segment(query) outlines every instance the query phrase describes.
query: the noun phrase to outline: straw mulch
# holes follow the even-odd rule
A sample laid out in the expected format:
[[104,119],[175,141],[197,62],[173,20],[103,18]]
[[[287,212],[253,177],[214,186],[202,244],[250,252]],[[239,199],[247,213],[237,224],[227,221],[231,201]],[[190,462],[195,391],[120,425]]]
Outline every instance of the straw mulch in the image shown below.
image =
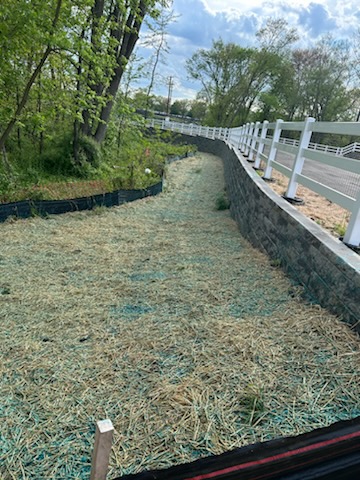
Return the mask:
[[252,248],[240,235],[228,212],[215,210],[216,199],[224,190],[221,160],[210,155],[202,154],[169,166],[167,191],[159,196],[112,209],[70,214],[43,219],[37,218],[0,225],[0,418],[0,479],[88,479],[95,420],[111,418],[116,430],[109,478],[147,468],[164,467],[258,441],[302,432],[360,415],[359,338],[344,324],[324,310],[301,299],[301,290],[295,286],[262,254]]

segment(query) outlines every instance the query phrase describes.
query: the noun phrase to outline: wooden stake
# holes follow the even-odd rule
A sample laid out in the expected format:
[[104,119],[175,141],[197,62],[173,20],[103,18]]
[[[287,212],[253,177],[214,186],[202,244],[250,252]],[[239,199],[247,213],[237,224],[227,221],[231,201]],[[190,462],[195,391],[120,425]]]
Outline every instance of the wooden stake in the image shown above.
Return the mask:
[[106,480],[108,469],[114,428],[111,421],[108,419],[102,421],[98,421],[96,427],[95,439],[95,443],[92,457],[91,474],[90,480]]

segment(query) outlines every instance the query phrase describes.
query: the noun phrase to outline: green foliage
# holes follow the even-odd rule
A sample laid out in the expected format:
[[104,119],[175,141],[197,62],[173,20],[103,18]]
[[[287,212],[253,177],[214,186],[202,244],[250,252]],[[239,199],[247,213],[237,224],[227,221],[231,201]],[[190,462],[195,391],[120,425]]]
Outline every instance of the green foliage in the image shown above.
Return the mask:
[[219,210],[226,210],[230,208],[230,203],[225,193],[222,193],[218,195],[216,199],[216,209]]
[[184,99],[185,100],[176,100],[172,105],[170,111],[170,113],[175,115],[179,115],[183,117],[187,115],[189,111],[189,107],[190,105],[189,101]]
[[210,126],[218,126],[233,127],[252,121],[274,120],[278,118],[291,121],[303,119],[309,115],[320,121],[354,121],[359,111],[359,94],[356,82],[360,78],[358,66],[360,42],[352,44],[337,40],[328,35],[321,38],[309,48],[293,48],[298,36],[297,32],[288,26],[284,19],[269,19],[265,27],[257,32],[258,44],[251,48],[245,48],[233,43],[224,43],[221,39],[213,42],[212,48],[208,50],[200,49],[187,61],[187,69],[190,76],[203,84],[201,94],[208,104],[204,121]]
[[72,173],[80,177],[90,177],[94,171],[100,167],[101,163],[101,148],[98,142],[97,142],[92,138],[88,136],[81,135],[78,140],[77,158],[76,160],[71,156],[72,169]]
[[[2,54],[0,74],[0,151],[7,150],[10,164],[23,170],[23,161],[33,168],[35,155],[49,173],[61,171],[67,175],[72,168],[78,176],[88,176],[101,164],[101,153],[92,140],[101,145],[105,137],[117,91],[127,63],[131,56],[142,25],[146,16],[156,19],[169,2],[165,0],[104,1],[84,0],[40,0],[36,2],[2,0],[0,11],[0,47]],[[57,138],[63,136],[65,132],[71,132],[70,138],[60,148]],[[49,147],[51,140],[55,144]]]
[[243,419],[246,424],[253,425],[257,424],[264,417],[265,409],[264,399],[262,390],[258,390],[251,387],[244,394],[239,400],[241,410],[241,414]]
[[[161,180],[167,158],[174,156],[186,154],[189,149],[189,146],[173,145],[170,140],[174,136],[169,132],[160,132],[154,135],[147,135],[146,130],[140,129],[133,124],[128,125],[126,129],[123,126],[120,144],[117,141],[116,126],[114,123],[111,127],[111,131],[115,135],[107,137],[106,148],[103,152],[103,163],[101,168],[103,176],[113,178],[113,184],[114,188],[145,188],[151,184],[155,184]],[[144,169],[150,169],[152,174],[146,174]]]
[[207,103],[203,100],[195,100],[191,102],[190,103],[190,110],[188,113],[189,117],[190,116],[195,120],[202,122],[204,121],[207,111]]
[[346,232],[346,225],[342,224],[335,224],[334,228],[335,232],[340,236],[338,237],[344,237]]
[[213,42],[211,50],[199,50],[187,61],[187,69],[190,76],[203,84],[203,93],[209,105],[208,112],[205,120],[207,124],[228,127],[241,124],[247,121],[252,107],[262,92],[267,89],[277,76],[281,59],[280,55],[272,50],[241,47],[233,43],[225,44],[221,39]]
[[[320,121],[354,120],[353,106],[357,103],[356,89],[351,87],[352,69],[350,50],[348,45],[342,42],[334,41],[330,36],[321,39],[310,48],[291,50],[283,60],[278,77],[269,90],[263,93],[260,98],[260,109],[256,119],[261,121],[265,119],[272,121],[276,118],[281,118],[291,121],[311,116]],[[312,141],[320,141],[316,137]]]
[[73,164],[71,158],[72,154],[71,137],[70,133],[65,133],[65,134],[57,136],[50,142],[43,153],[38,156],[39,174],[43,171],[45,175],[52,175],[56,176],[63,175],[65,176],[73,174]]
[[80,137],[79,161],[75,163],[73,156],[73,148],[71,134],[67,133],[58,136],[45,144],[43,154],[29,157],[24,165],[16,164],[16,171],[12,181],[0,168],[0,202],[6,203],[13,201],[28,199],[37,200],[50,199],[71,198],[107,192],[119,189],[141,189],[157,183],[161,180],[167,158],[186,155],[191,148],[187,145],[174,145],[170,142],[173,136],[170,132],[159,132],[154,135],[148,135],[146,129],[142,129],[131,123],[122,125],[122,135],[118,146],[117,129],[118,125],[113,121],[105,144],[100,148],[97,143],[86,137]]
[[0,287],[0,295],[9,295],[11,292],[10,287],[7,285],[3,285],[1,286]]
[[90,210],[88,214],[91,215],[95,215],[100,216],[104,214],[107,210],[107,208],[103,206],[96,206],[91,210]]
[[270,260],[270,265],[275,268],[277,268],[281,267],[282,262],[281,259],[277,258],[275,258]]

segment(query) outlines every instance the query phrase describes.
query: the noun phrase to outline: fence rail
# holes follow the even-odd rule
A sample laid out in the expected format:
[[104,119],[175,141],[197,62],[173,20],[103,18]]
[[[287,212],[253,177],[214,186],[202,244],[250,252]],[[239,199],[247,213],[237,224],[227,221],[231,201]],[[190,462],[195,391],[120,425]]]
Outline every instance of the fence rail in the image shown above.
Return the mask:
[[[254,162],[254,167],[258,168],[264,163],[264,180],[271,180],[272,170],[276,169],[289,179],[285,198],[295,202],[298,183],[348,210],[351,214],[344,238],[344,243],[356,247],[360,247],[360,160],[348,157],[352,152],[360,153],[360,143],[356,142],[344,147],[339,147],[310,142],[313,133],[340,135],[349,135],[360,138],[360,123],[354,122],[317,122],[311,117],[302,122],[285,122],[281,120],[271,123],[267,121],[247,124],[236,128],[209,127],[190,124],[185,124],[163,120],[150,120],[150,126],[190,135],[201,136],[212,139],[220,139],[228,142],[243,153],[249,160]],[[328,172],[327,177],[333,177],[333,181],[326,184],[319,176],[325,168]],[[288,138],[282,135],[288,131],[295,132],[301,136],[299,140]],[[293,158],[289,165],[278,159],[282,154]],[[345,181],[348,185],[348,191],[341,187]],[[304,165],[313,167],[310,174],[310,168],[304,170]]]

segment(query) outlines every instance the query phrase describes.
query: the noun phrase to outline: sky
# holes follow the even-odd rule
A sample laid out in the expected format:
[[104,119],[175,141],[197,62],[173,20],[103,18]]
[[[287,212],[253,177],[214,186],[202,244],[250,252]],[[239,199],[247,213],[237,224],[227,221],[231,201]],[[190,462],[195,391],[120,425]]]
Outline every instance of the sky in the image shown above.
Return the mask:
[[[160,65],[158,70],[159,75],[153,92],[158,95],[167,96],[167,84],[169,76],[173,77],[174,84],[173,99],[182,98],[194,98],[201,87],[192,80],[188,79],[185,67],[186,60],[197,50],[211,48],[212,41],[221,38],[226,42],[232,42],[244,46],[255,45],[255,34],[265,23],[268,18],[286,18],[290,26],[296,27],[300,35],[298,46],[303,47],[313,44],[324,35],[329,32],[336,38],[349,38],[360,25],[360,4],[359,0],[240,0],[173,0],[173,10],[178,17],[175,23],[169,25],[167,39],[170,50],[166,57],[166,65]],[[151,49],[140,48],[138,52],[146,57],[151,53]]]

